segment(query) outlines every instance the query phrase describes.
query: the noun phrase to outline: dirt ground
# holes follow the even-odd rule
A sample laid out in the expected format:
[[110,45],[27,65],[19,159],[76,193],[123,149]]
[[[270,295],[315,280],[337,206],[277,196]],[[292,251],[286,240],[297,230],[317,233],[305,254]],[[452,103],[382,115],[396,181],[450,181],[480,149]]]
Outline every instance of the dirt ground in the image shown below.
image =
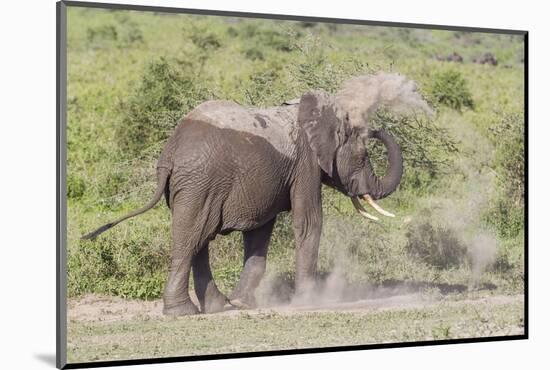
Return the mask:
[[477,291],[444,296],[417,292],[391,295],[345,302],[327,301],[314,305],[283,304],[251,310],[230,310],[220,313],[177,318],[169,318],[162,315],[162,301],[125,300],[121,298],[92,295],[70,300],[68,314],[68,362],[81,362],[139,358],[196,355],[214,353],[246,352],[302,348],[462,338],[519,335],[524,333],[523,318],[524,302],[523,295],[496,295],[488,291]]

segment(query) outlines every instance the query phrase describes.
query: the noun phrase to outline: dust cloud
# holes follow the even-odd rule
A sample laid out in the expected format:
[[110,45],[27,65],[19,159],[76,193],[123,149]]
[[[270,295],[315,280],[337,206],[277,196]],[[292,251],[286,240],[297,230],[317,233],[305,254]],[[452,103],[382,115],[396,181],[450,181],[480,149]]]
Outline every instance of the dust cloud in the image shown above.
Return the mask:
[[356,254],[357,248],[365,247],[365,239],[368,234],[363,219],[354,216],[344,218],[337,216],[327,216],[324,221],[320,255],[325,260],[319,263],[325,265],[324,272],[320,272],[316,280],[309,283],[300,295],[295,295],[294,279],[287,274],[268,270],[256,292],[257,304],[261,308],[316,309],[352,309],[356,308],[417,305],[425,303],[426,297],[422,293],[425,287],[418,284],[410,284],[403,282],[388,282],[384,284],[372,284]]
[[[413,215],[401,215],[402,226],[395,229],[388,241],[376,240],[379,226],[367,225],[360,218],[332,216],[327,216],[324,221],[320,253],[320,263],[328,273],[320,274],[316,282],[312,282],[304,294],[298,297],[294,297],[294,282],[292,277],[273,271],[268,271],[256,293],[258,307],[286,307],[290,309],[343,309],[352,304],[363,307],[379,306],[422,306],[442,298],[441,294],[464,291],[478,288],[482,275],[496,260],[498,241],[495,234],[483,226],[482,213],[487,206],[494,183],[494,175],[489,171],[478,171],[467,167],[460,169],[464,181],[449,187],[447,198],[430,196],[419,200],[418,212]],[[387,269],[396,268],[390,264],[396,253],[406,253],[402,248],[404,231],[424,209],[430,210],[428,218],[421,220],[449,231],[466,251],[464,271],[470,278],[462,284],[438,284],[421,281],[389,281],[382,279],[383,283],[374,284],[372,277],[373,270],[379,271],[384,275]],[[370,274],[365,270],[364,259],[368,259]],[[363,256],[359,258],[358,249],[363,249]],[[411,265],[417,262],[411,261]]]
[[432,110],[417,90],[416,83],[397,73],[391,73],[379,72],[372,75],[365,75],[352,78],[344,82],[341,89],[337,91],[335,97],[336,105],[342,114],[347,114],[352,125],[357,126],[368,126],[370,120],[378,109],[383,107],[398,115],[416,112],[423,112],[429,115],[433,114]]
[[[466,246],[470,264],[471,274],[471,284],[476,285],[484,271],[496,261],[498,241],[494,232],[486,227],[482,219],[482,213],[488,206],[489,201],[493,195],[496,180],[494,172],[489,170],[487,163],[479,163],[474,166],[470,161],[463,159],[456,162],[456,173],[464,180],[460,183],[455,177],[449,187],[451,194],[445,198],[429,198],[425,206],[433,211],[432,220],[449,230]],[[492,147],[483,138],[471,132],[462,133],[461,140],[471,143],[470,149],[461,155],[466,156],[484,158],[492,158],[491,154],[486,152]]]

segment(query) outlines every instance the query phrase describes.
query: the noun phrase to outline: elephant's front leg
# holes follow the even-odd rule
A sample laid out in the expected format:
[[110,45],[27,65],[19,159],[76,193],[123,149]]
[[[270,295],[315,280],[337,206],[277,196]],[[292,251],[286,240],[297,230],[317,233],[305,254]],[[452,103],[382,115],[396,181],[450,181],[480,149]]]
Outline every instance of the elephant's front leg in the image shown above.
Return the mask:
[[209,248],[207,242],[196,255],[193,260],[193,275],[195,292],[199,301],[202,314],[203,313],[213,313],[223,311],[225,305],[228,301],[227,297],[220,292],[213,279],[209,261]]
[[244,259],[243,268],[238,285],[230,296],[230,303],[235,306],[241,308],[251,308],[256,307],[256,303],[254,293],[260,282],[265,272],[266,266],[266,258],[270,239],[275,221],[275,217],[259,228],[247,232],[243,232],[244,250]]
[[303,190],[298,189],[293,193],[292,201],[293,223],[296,247],[295,300],[300,300],[308,290],[314,287],[316,277],[319,246],[322,224],[321,190],[320,183],[318,187],[307,187]]

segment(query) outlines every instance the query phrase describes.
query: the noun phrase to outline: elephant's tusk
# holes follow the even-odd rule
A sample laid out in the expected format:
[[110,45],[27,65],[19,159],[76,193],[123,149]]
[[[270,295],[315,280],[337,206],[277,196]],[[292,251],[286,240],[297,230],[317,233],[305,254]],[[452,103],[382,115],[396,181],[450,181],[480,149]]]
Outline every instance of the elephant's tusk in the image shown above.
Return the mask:
[[363,196],[363,198],[364,200],[377,211],[383,215],[390,217],[395,217],[395,215],[394,214],[384,210],[372,199],[370,195],[367,194]]
[[357,197],[351,197],[352,202],[355,208],[361,216],[371,220],[378,221],[379,219],[375,216],[369,214],[364,208]]

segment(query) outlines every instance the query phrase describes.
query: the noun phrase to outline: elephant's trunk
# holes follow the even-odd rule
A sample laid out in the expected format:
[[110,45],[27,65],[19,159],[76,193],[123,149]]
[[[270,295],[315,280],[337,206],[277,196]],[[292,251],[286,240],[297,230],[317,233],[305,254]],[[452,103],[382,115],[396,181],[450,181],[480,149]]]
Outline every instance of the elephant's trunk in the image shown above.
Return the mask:
[[395,191],[400,182],[403,171],[403,161],[402,152],[399,146],[393,137],[384,130],[369,130],[369,137],[375,138],[381,141],[386,147],[388,154],[388,159],[389,165],[385,175],[380,178],[374,172],[368,156],[366,162],[366,184],[369,191],[369,195],[374,199],[380,199],[386,197]]

